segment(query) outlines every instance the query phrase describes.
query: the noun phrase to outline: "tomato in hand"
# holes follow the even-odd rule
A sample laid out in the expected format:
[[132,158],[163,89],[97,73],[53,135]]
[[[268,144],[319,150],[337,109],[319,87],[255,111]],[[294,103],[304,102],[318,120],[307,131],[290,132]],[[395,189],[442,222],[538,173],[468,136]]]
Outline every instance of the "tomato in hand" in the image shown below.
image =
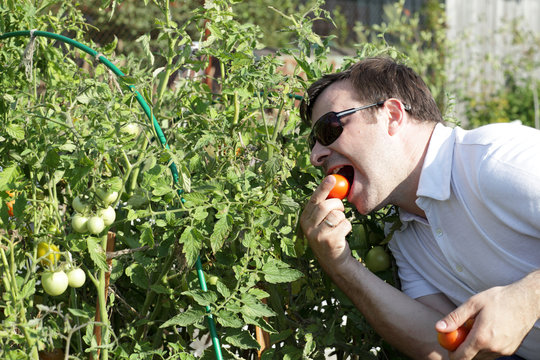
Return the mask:
[[62,294],[67,289],[68,285],[68,277],[64,271],[60,270],[60,271],[53,272],[47,271],[42,274],[41,278],[42,286],[46,293],[52,296],[57,296]]
[[330,176],[334,177],[336,180],[336,182],[334,186],[330,192],[327,198],[329,199],[332,198],[337,198],[341,200],[342,200],[347,196],[349,189],[349,185],[350,187],[348,180],[343,176],[339,174],[331,174]]
[[474,321],[473,319],[469,319],[465,324],[458,328],[458,329],[448,333],[438,332],[438,341],[441,346],[446,349],[450,351],[455,351],[459,346],[465,339],[471,328]]
[[365,263],[369,270],[375,273],[376,272],[387,270],[391,265],[390,255],[386,252],[382,246],[376,246],[371,249],[368,252],[365,259]]

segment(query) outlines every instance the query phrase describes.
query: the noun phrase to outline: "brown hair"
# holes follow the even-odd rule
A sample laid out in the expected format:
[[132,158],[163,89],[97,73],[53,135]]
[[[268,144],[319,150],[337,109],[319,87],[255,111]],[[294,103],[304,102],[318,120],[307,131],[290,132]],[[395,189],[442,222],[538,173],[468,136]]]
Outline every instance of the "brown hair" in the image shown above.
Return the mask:
[[420,121],[443,122],[442,115],[429,89],[422,79],[412,69],[389,58],[380,57],[366,59],[356,63],[345,71],[325,75],[310,86],[300,105],[300,113],[302,120],[310,126],[313,107],[318,96],[329,86],[335,82],[348,79],[356,90],[357,97],[361,102],[373,103],[390,98],[397,98],[410,107],[409,115]]

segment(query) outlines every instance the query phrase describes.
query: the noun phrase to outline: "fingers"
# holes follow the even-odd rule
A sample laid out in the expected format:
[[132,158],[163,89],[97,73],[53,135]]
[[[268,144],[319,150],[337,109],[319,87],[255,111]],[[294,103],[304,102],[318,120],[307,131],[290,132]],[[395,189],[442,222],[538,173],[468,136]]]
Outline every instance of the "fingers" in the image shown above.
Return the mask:
[[[304,232],[307,236],[315,230],[315,228],[320,228],[322,223],[329,229],[336,226],[345,218],[337,213],[344,211],[344,206],[341,200],[337,199],[327,199],[328,194],[335,184],[335,177],[326,177],[316,189],[305,207],[301,216],[301,225]],[[334,215],[330,216],[325,223],[323,223],[333,210],[337,210]],[[332,220],[332,216],[338,216]]]
[[469,319],[473,319],[479,311],[476,306],[474,302],[468,301],[458,307],[447,315],[442,319],[437,322],[435,326],[437,331],[442,332],[451,332],[455,330],[466,323]]
[[336,179],[332,176],[327,176],[321,183],[314,192],[312,196],[310,201],[316,204],[317,204],[327,199],[328,196],[331,190],[335,184],[336,183]]

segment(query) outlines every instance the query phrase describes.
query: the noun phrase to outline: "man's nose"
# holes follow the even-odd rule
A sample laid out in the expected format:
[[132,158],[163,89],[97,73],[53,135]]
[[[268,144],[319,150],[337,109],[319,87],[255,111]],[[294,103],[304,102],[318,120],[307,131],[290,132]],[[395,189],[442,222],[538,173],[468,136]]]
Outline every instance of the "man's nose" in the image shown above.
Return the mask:
[[327,147],[322,145],[318,142],[317,141],[311,151],[310,158],[310,162],[315,166],[322,166],[327,156],[329,155],[330,151]]

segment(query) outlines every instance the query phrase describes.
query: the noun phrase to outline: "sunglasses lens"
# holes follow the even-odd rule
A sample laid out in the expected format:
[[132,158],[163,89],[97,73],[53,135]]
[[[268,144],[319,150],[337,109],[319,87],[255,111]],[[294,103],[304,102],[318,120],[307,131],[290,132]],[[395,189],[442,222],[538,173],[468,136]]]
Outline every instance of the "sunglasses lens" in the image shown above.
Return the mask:
[[323,146],[327,146],[333,143],[341,134],[343,130],[342,124],[339,119],[333,111],[322,116],[315,124],[312,130],[309,140],[309,144],[312,149],[318,140]]

